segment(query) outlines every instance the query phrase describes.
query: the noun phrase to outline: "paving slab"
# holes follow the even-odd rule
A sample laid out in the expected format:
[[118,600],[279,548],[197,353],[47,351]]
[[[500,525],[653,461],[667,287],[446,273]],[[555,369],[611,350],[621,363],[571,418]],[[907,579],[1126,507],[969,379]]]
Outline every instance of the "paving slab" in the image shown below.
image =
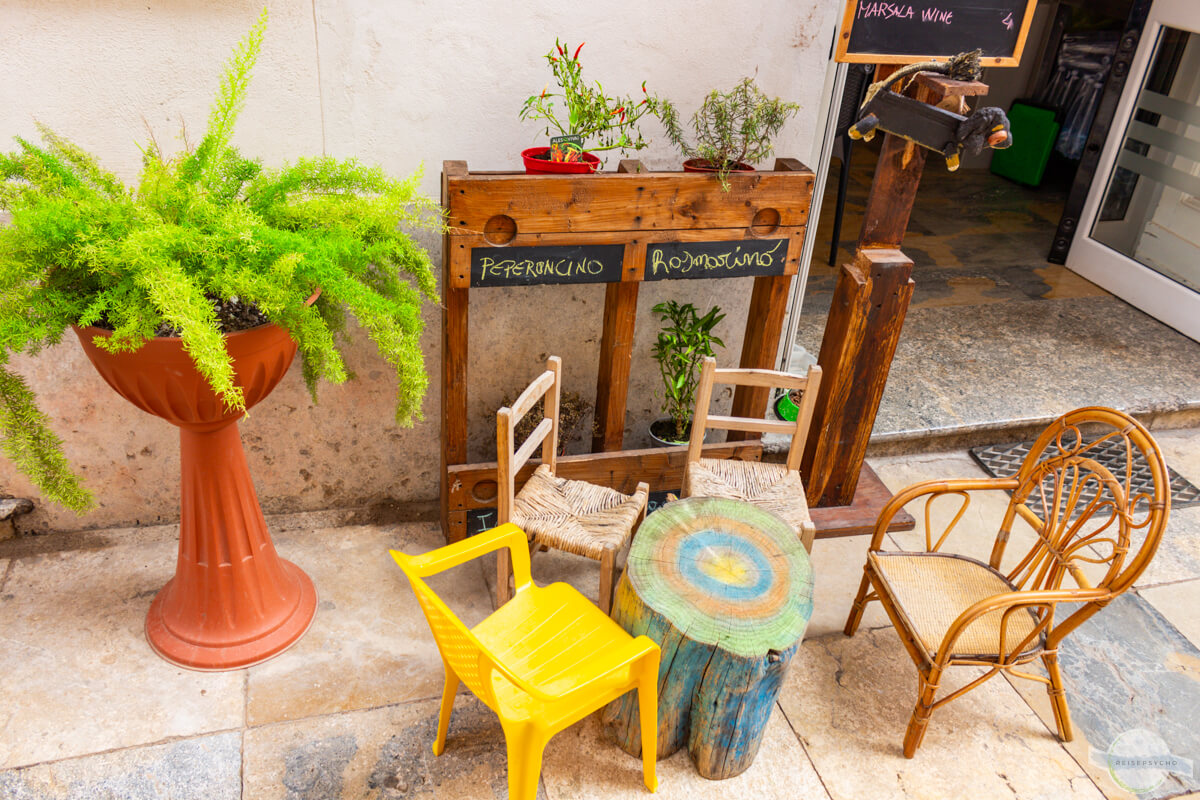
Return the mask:
[[686,748],[657,763],[659,789],[652,796],[643,784],[640,758],[633,758],[607,740],[595,715],[555,737],[547,748],[543,770],[543,779],[550,798],[558,800],[721,800],[728,798],[754,798],[758,800],[823,800],[829,797],[811,763],[780,709],[776,707],[768,722],[759,752],[749,769],[735,777],[717,781],[705,779],[697,773]]
[[144,619],[153,596],[173,574],[176,546],[168,541],[94,551],[76,551],[15,560],[0,598],[0,764],[1,769],[240,727],[243,723],[243,675],[239,673],[200,673],[172,666],[153,653],[143,637]]
[[[496,716],[471,695],[458,696],[443,755],[435,758],[431,748],[436,732],[438,702],[423,701],[251,728],[245,733],[243,797],[258,800],[333,800],[367,798],[374,800],[415,800],[423,798],[466,800],[507,800],[507,758],[503,734]],[[547,800],[546,791],[540,786],[538,800]]]
[[1200,580],[1190,580],[1177,583],[1138,589],[1137,593],[1152,606],[1184,636],[1195,646],[1200,648]]
[[[1078,760],[1094,760],[1093,750],[1102,755],[1122,735],[1141,729],[1160,737],[1171,754],[1195,760],[1200,753],[1200,732],[1196,726],[1196,709],[1200,707],[1200,651],[1146,601],[1135,593],[1127,593],[1119,597],[1067,637],[1059,647],[1060,661],[1077,740],[1071,747]],[[1157,800],[1200,789],[1200,769],[1191,778],[1167,774],[1161,786],[1138,796]],[[1031,699],[1030,705],[1051,725],[1049,705],[1038,701],[1046,694],[1043,686],[1025,681],[1015,681],[1017,690]]]
[[131,748],[0,772],[0,798],[7,800],[169,800],[241,800],[241,733],[236,731],[191,738],[160,745]]
[[[851,638],[837,634],[806,640],[797,653],[780,695],[780,705],[801,741],[825,787],[834,800],[870,798],[1020,798],[1024,799],[1103,798],[1096,786],[1005,680],[991,680],[934,712],[923,744],[913,759],[904,759],[901,747],[905,729],[916,700],[915,668],[893,629],[861,631]],[[981,673],[979,668],[962,667],[950,671],[943,681],[944,692],[953,691]]]
[[[861,582],[870,536],[858,536],[815,540],[811,556],[814,576],[813,611],[805,633],[806,638],[824,635],[842,631]],[[861,625],[868,628],[887,626],[891,624],[880,603],[872,603],[867,607]]]
[[[398,703],[409,700],[440,697],[443,678],[442,662],[427,623],[403,573],[388,553],[389,547],[409,553],[424,552],[445,543],[439,528],[433,523],[412,523],[388,527],[362,526],[324,529],[305,534],[276,537],[280,552],[304,567],[313,579],[319,594],[318,613],[308,633],[288,651],[261,665],[248,669],[246,723],[255,725]],[[478,563],[469,563],[431,580],[431,584],[469,624],[486,616],[492,608]]]

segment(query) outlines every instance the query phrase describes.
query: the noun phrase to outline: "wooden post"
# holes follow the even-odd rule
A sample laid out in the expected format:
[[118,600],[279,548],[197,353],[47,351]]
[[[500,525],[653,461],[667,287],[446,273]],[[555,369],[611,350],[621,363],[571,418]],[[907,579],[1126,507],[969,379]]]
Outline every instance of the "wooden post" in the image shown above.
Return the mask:
[[[637,278],[637,282],[608,283],[606,290],[594,416],[595,421],[592,452],[608,452],[622,450],[629,377],[632,357],[638,293],[646,252],[645,243],[631,243],[626,246],[624,257],[624,272]],[[619,162],[618,173],[639,173],[645,170],[637,159],[626,159]]]
[[[466,512],[451,510],[449,502],[451,488],[448,483],[447,466],[467,461],[467,365],[468,343],[468,288],[453,288],[451,276],[469,268],[465,251],[455,246],[452,236],[448,232],[443,238],[443,274],[441,418],[441,520],[444,533],[451,544],[466,537]],[[448,204],[447,179],[467,174],[466,161],[446,161],[443,166],[442,187],[443,208]]]
[[[851,506],[854,502],[860,475],[870,471],[864,462],[867,447],[914,284],[911,279],[912,263],[900,251],[928,151],[889,133],[884,139],[867,202],[855,262],[842,267],[818,357],[824,375],[813,420],[814,435],[808,439],[802,467],[811,507]],[[953,98],[987,94],[986,84],[950,80],[941,75],[922,73],[915,76],[916,98],[934,105]],[[846,515],[838,515],[836,524],[863,527]],[[819,515],[813,514],[820,538],[823,532]]]

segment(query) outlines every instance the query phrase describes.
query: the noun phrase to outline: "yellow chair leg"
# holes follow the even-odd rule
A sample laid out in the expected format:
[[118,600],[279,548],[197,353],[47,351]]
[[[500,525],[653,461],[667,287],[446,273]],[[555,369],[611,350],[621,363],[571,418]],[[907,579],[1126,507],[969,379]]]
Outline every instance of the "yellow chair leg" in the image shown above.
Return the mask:
[[508,800],[536,800],[537,791],[544,749],[548,740],[547,735],[535,725],[527,723],[511,723],[503,725],[506,741],[508,764]]
[[1056,654],[1055,652],[1045,652],[1042,656],[1050,681],[1048,689],[1054,716],[1060,739],[1065,742],[1073,741],[1073,733],[1069,710]]
[[869,577],[864,573],[857,595],[847,620],[844,630],[844,634],[849,637],[852,637],[856,631],[861,621],[867,601],[866,599],[871,587]]
[[434,756],[440,756],[444,750],[445,741],[454,701],[460,681],[449,665],[445,663],[445,680],[439,714],[439,720],[437,733],[433,748]]
[[638,685],[639,714],[641,727],[644,782],[651,793],[656,792],[658,785],[656,773],[657,749],[657,686],[659,659],[656,653],[653,658],[646,658]]

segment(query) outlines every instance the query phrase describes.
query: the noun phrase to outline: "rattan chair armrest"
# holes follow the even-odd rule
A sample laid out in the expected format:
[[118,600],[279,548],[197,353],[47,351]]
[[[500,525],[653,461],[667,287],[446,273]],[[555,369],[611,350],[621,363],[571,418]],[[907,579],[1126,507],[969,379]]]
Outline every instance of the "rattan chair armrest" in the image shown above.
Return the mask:
[[1111,591],[1100,589],[1085,589],[1061,590],[1020,590],[998,594],[976,602],[961,613],[948,628],[937,653],[939,660],[953,651],[954,644],[970,624],[986,614],[1024,607],[1038,606],[1050,608],[1060,602],[1097,602],[1109,599],[1112,595]]
[[903,507],[914,500],[925,495],[970,491],[991,490],[1013,490],[1019,485],[1016,479],[994,479],[958,479],[925,481],[910,485],[900,490],[881,510],[878,516],[869,549],[871,551],[881,551],[883,541],[892,520]]

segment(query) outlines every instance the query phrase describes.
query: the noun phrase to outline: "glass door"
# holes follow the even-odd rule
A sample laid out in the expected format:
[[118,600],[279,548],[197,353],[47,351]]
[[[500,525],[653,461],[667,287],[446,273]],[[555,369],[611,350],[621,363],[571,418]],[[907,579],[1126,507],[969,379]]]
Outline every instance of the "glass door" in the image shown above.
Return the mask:
[[1066,266],[1192,338],[1200,341],[1200,0],[1155,0],[1096,175],[1105,177],[1092,185]]

